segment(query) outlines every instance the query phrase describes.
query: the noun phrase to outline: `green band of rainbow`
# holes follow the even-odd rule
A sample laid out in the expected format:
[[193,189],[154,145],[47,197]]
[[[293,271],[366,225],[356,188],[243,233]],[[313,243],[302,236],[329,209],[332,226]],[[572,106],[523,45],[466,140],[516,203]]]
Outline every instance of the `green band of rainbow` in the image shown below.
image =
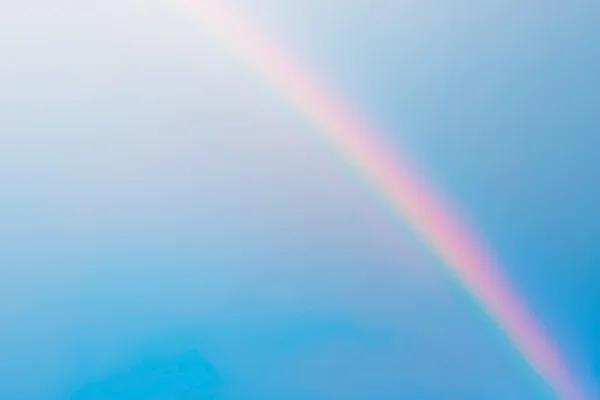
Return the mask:
[[276,43],[272,36],[268,35],[232,9],[225,7],[222,0],[188,0],[199,20],[238,56],[258,71],[281,91],[285,97],[313,121],[330,141],[379,192],[398,214],[405,219],[495,322],[535,371],[548,382],[560,399],[583,400],[587,398],[570,372],[559,351],[500,272],[502,268],[490,255],[479,240],[439,194],[435,193],[400,153],[390,151],[379,135],[362,121],[327,86]]

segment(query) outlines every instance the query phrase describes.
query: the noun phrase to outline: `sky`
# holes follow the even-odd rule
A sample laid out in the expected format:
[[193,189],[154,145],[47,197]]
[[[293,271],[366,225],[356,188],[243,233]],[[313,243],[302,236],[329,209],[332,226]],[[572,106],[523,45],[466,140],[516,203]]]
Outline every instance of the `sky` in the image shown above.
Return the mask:
[[[179,0],[109,0],[92,4],[73,0],[0,2],[0,254],[0,375],[0,398],[12,400],[125,398],[304,399],[554,399],[552,393],[474,301],[406,225],[395,218],[359,176],[324,144],[317,129],[271,85],[210,34]],[[265,27],[371,120],[385,128],[387,142],[410,154],[433,183],[458,205],[502,262],[506,273],[563,352],[576,376],[591,394],[600,381],[600,250],[595,241],[600,233],[600,178],[597,173],[600,119],[594,106],[599,103],[600,6],[591,1],[552,2],[507,0],[503,2],[447,1],[236,0],[231,2]]]

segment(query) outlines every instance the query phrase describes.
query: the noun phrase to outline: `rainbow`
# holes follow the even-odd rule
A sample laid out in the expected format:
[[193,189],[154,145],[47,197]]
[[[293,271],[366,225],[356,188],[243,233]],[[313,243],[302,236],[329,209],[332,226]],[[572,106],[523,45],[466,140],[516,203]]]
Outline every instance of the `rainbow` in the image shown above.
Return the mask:
[[288,53],[269,35],[233,9],[226,7],[221,0],[186,0],[203,25],[234,53],[259,72],[304,114],[318,126],[320,131],[341,154],[365,177],[393,210],[407,222],[486,312],[534,370],[545,380],[560,399],[581,400],[588,398],[575,380],[557,348],[501,272],[502,268],[464,221],[442,196],[433,190],[399,151],[391,151],[377,131],[360,119],[331,89],[306,67]]

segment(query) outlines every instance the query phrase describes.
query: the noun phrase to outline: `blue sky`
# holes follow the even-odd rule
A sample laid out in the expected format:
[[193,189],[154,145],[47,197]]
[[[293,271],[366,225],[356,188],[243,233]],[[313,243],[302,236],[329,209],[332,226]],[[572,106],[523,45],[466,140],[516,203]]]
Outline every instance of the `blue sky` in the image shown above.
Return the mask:
[[[72,0],[31,0],[5,6],[0,19],[0,181],[0,244],[0,349],[1,399],[112,398],[106,392],[125,389],[144,399],[148,367],[189,371],[206,396],[218,399],[552,399],[549,391],[470,298],[404,226],[393,219],[357,176],[322,147],[314,128],[267,83],[213,40],[177,1],[107,1],[93,6]],[[563,350],[581,381],[592,389],[600,378],[600,293],[600,252],[596,243],[600,228],[598,160],[600,31],[600,7],[590,0],[551,5],[541,1],[482,3],[470,1],[307,1],[239,0],[264,24],[389,133],[389,142],[407,149],[439,187],[461,206],[506,265],[507,272]],[[162,379],[152,389],[180,399],[183,381]]]

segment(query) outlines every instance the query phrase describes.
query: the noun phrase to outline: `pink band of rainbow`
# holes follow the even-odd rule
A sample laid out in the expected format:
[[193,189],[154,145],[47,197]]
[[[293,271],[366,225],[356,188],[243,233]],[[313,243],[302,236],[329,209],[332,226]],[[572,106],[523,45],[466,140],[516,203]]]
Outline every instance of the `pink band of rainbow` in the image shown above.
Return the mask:
[[438,194],[437,195],[397,151],[392,152],[377,132],[355,117],[354,113],[325,85],[289,54],[268,35],[232,9],[226,7],[221,0],[187,0],[201,22],[237,55],[258,71],[284,94],[286,98],[315,123],[329,140],[379,192],[398,214],[405,219],[495,322],[535,371],[548,382],[560,399],[583,400],[587,398],[570,372],[559,351],[501,273],[502,269],[466,225]]

